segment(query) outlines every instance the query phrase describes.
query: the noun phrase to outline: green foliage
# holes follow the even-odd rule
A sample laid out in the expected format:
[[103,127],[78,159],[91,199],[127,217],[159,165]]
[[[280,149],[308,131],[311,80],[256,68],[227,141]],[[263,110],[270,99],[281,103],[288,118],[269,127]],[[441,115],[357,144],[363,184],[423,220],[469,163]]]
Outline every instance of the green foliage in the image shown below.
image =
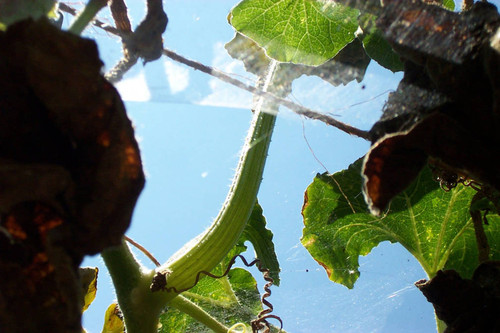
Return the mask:
[[107,309],[105,313],[104,320],[103,328],[102,329],[102,333],[123,333],[125,330],[125,326],[121,312],[117,303],[112,303]]
[[377,29],[375,24],[376,16],[371,14],[360,15],[360,25],[363,31],[363,35],[361,36],[364,48],[369,57],[374,60],[382,66],[394,72],[403,70],[403,63],[398,55],[393,50],[389,43],[384,39],[381,31]]
[[[455,269],[463,278],[469,278],[478,264],[478,254],[474,232],[469,210],[470,202],[476,190],[460,185],[448,192],[443,191],[433,179],[430,171],[427,167],[406,190],[394,198],[388,211],[379,218],[369,214],[361,190],[362,186],[361,169],[361,158],[345,170],[332,175],[323,174],[317,176],[307,190],[303,212],[305,228],[303,234],[302,243],[310,253],[326,270],[331,280],[352,288],[360,273],[358,259],[360,255],[366,255],[382,241],[400,242],[419,262],[430,278],[440,269]],[[491,244],[491,259],[500,259],[500,251],[496,246],[500,240],[500,218],[496,215],[490,215],[485,231]]]
[[[207,312],[220,322],[229,327],[238,323],[245,323],[250,330],[249,323],[256,318],[262,307],[260,300],[260,294],[255,280],[247,270],[240,268],[232,268],[226,276],[222,276],[226,271],[233,258],[247,250],[244,241],[250,241],[254,247],[257,257],[265,268],[269,269],[270,275],[274,280],[275,284],[279,284],[279,266],[272,241],[272,232],[266,228],[266,223],[261,206],[256,203],[248,222],[237,244],[217,266],[210,273],[222,277],[217,279],[201,275],[198,283],[193,288],[181,294]],[[161,327],[160,332],[210,332],[209,329],[189,315],[170,306],[161,316],[160,321]]]
[[443,7],[444,7],[450,10],[454,10],[455,8],[455,4],[454,0],[443,0]]
[[273,233],[270,230],[266,228],[266,220],[263,215],[263,211],[260,205],[256,203],[249,220],[240,239],[240,243],[246,240],[250,241],[255,249],[256,257],[260,260],[262,267],[268,269],[274,284],[278,286],[280,281],[279,276],[280,266],[274,249],[274,245],[272,241],[273,237]]
[[82,287],[82,291],[84,296],[84,303],[82,307],[82,312],[86,311],[90,305],[94,300],[96,296],[97,291],[97,287],[98,267],[84,267],[79,269],[80,281]]
[[344,47],[354,39],[354,34],[358,27],[357,21],[358,11],[354,9],[330,2],[305,0],[243,0],[233,9],[229,17],[230,22],[237,31],[255,41],[264,48],[270,57],[282,62],[290,62],[311,65],[320,65],[336,55]]
[[378,63],[382,66],[394,72],[403,70],[403,64],[399,56],[395,53],[387,42],[383,38],[381,32],[377,29],[376,29],[365,36],[363,40],[363,44],[366,51],[369,56]]
[[[247,328],[251,328],[249,324],[252,320],[256,319],[258,314],[262,309],[259,292],[257,288],[257,283],[250,273],[244,269],[240,268],[234,268],[229,271],[228,275],[217,279],[210,277],[204,277],[193,288],[181,294],[202,308],[220,322],[229,327],[238,323],[245,323]],[[158,332],[210,332],[212,331],[187,314],[176,309],[169,307],[160,317],[161,328]],[[232,258],[246,250],[241,240],[228,254],[226,257],[211,273],[218,276],[223,275],[227,268]],[[254,215],[261,216],[261,210],[254,210]]]
[[[228,276],[218,279],[213,279],[209,277],[202,279],[197,286],[188,292],[182,294],[200,306],[218,320],[227,326],[231,326],[239,322],[248,323],[255,318],[260,310],[259,292],[256,287],[256,282],[248,271],[238,268],[231,270]],[[160,319],[161,327],[160,332],[210,332],[212,331],[188,315],[174,308],[169,308],[166,312],[162,314]]]
[[[359,25],[363,31],[361,38],[367,55],[384,67],[394,72],[403,70],[403,63],[383,36],[382,32],[375,26],[376,15],[367,13],[360,15],[357,10],[333,2],[327,3],[317,0],[275,0],[271,1],[257,0],[242,0],[231,12],[229,18],[230,22],[237,31],[255,41],[250,50],[254,50],[262,46],[269,57],[284,62],[316,66],[323,64],[334,56],[355,38],[355,33]],[[443,7],[454,11],[455,5],[453,0],[443,0]]]
[[[288,96],[292,91],[292,82],[303,75],[313,76],[317,76],[334,86],[345,85],[354,80],[362,82],[367,67],[370,61],[358,39],[355,39],[345,47],[334,57],[323,64],[318,66],[309,66],[300,64],[286,63],[279,63],[274,76],[274,81],[271,90],[283,97]],[[235,36],[231,41],[227,43],[225,47],[229,54],[235,59],[241,60],[245,67],[246,71],[261,76],[269,65],[271,59],[267,57],[263,48],[262,48],[252,40],[238,33]]]
[[[269,270],[275,284],[279,284],[279,265],[272,241],[273,235],[267,228],[262,208],[255,202],[261,179],[278,105],[274,103],[270,109],[273,116],[255,110],[256,119],[250,133],[230,196],[212,227],[199,238],[197,244],[190,243],[173,264],[167,262],[164,287],[153,292],[150,287],[151,279],[156,272],[143,270],[125,245],[106,249],[102,254],[112,275],[130,332],[155,331],[159,312],[167,305],[160,317],[159,332],[209,332],[211,323],[219,329],[242,323],[248,330],[263,309],[256,281],[246,269],[229,267],[235,257],[246,250],[245,242],[250,240],[263,267]],[[361,174],[362,160],[358,160],[347,169],[332,175],[318,175],[307,189],[302,213],[305,225],[302,242],[311,254],[326,270],[331,280],[352,289],[359,276],[359,256],[367,254],[382,241],[399,242],[418,260],[429,277],[434,277],[440,269],[454,269],[464,278],[470,278],[478,264],[478,250],[471,214],[484,214],[485,230],[490,246],[490,259],[500,260],[500,216],[488,212],[498,210],[498,192],[494,201],[489,197],[477,200],[471,208],[471,201],[477,191],[461,184],[447,192],[442,190],[434,180],[429,169],[425,168],[408,188],[394,197],[387,211],[380,218],[370,214],[361,192],[363,181]],[[232,57],[243,61],[247,70],[260,78],[259,88],[283,97],[290,95],[292,81],[303,75],[316,75],[333,85],[345,84],[353,80],[361,81],[371,58],[392,71],[404,70],[402,62],[376,25],[377,13],[363,13],[332,1],[314,0],[242,0],[230,13],[229,20],[238,33],[225,47]],[[0,14],[0,30],[21,19],[55,15],[57,9],[53,0],[35,1],[23,0],[2,3]],[[97,291],[97,269],[80,269],[84,299],[80,307],[85,311],[94,299]],[[104,0],[91,0],[69,31],[80,33],[94,19],[97,12],[108,3]],[[117,304],[112,304],[106,312],[103,333],[124,332],[124,317]],[[163,47],[160,35],[166,25],[166,14],[156,41],[160,57]],[[170,283],[183,291],[181,297],[168,289]],[[443,0],[443,7],[454,10],[454,0]],[[53,89],[54,83],[42,75],[40,80]],[[389,172],[389,186],[394,188],[394,175]],[[205,277],[203,267],[217,277]],[[399,36],[393,36],[392,43],[399,41]],[[438,7],[441,12],[455,15]],[[387,25],[395,23],[391,18]]]

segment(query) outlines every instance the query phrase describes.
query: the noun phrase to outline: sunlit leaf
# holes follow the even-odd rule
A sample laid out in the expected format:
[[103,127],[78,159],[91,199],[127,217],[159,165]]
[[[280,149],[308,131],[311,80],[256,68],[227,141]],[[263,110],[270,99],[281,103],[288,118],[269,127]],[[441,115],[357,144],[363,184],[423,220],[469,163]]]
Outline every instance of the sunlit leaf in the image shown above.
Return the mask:
[[360,25],[363,30],[362,40],[364,48],[369,57],[374,60],[382,66],[394,72],[403,70],[403,63],[398,54],[396,54],[390,45],[384,38],[380,30],[376,28],[375,21],[377,16],[370,14],[366,14],[359,17]]
[[450,10],[454,10],[455,8],[455,4],[454,0],[443,0],[443,7],[444,7]]
[[354,9],[330,2],[311,0],[242,0],[232,11],[229,18],[234,28],[242,34],[249,37],[265,48],[268,55],[278,61],[298,63],[309,65],[320,65],[336,55],[344,47],[354,39],[354,34],[358,27],[357,21],[358,11]]
[[[256,282],[253,278],[250,273],[243,269],[235,268],[230,271],[228,275],[218,279],[207,277],[202,278],[197,285],[188,291],[183,293],[183,295],[200,306],[206,311],[226,325],[231,326],[240,322],[248,324],[254,319],[260,310],[259,292],[256,287]],[[212,332],[207,328],[196,320],[174,308],[169,308],[160,318],[161,327],[160,332]],[[222,275],[226,269],[229,262],[233,256],[247,250],[241,242],[228,254],[221,264],[218,265],[211,273],[215,275]],[[236,281],[241,285],[245,285],[249,288],[241,294],[242,299],[238,299],[236,289]]]
[[[203,275],[199,282],[192,289],[182,294],[229,327],[240,323],[246,325],[250,332],[250,322],[255,319],[262,308],[257,282],[247,270],[240,268],[232,268],[227,275],[217,279]],[[257,202],[246,227],[238,243],[228,254],[221,263],[210,272],[217,276],[223,275],[234,257],[246,251],[245,241],[250,241],[254,247],[257,257],[261,262],[263,267],[269,269],[271,277],[275,280],[275,285],[279,284],[279,266],[272,241],[272,232],[266,228],[266,223],[262,209]],[[160,322],[161,326],[160,332],[210,332],[210,330],[189,316],[172,307],[161,316]],[[237,260],[236,265],[241,265]],[[248,263],[252,260],[248,258]]]
[[84,294],[84,304],[82,308],[82,312],[86,311],[90,305],[94,300],[96,296],[97,291],[97,287],[98,267],[85,267],[79,269],[80,281],[82,286],[82,290]]
[[[345,85],[354,80],[362,82],[365,72],[370,60],[358,39],[355,39],[345,47],[333,58],[319,66],[311,66],[289,63],[280,63],[275,73],[275,77],[272,90],[280,89],[280,96],[287,96],[291,91],[291,87],[292,81],[304,75],[313,76],[317,76],[334,86]],[[252,40],[238,33],[235,36],[231,41],[227,43],[225,47],[229,54],[234,58],[243,61],[246,71],[260,76],[265,72],[270,62],[270,58],[266,56],[264,49],[259,46]]]
[[[360,255],[366,255],[382,241],[399,242],[418,260],[430,278],[440,269],[455,269],[462,277],[469,278],[478,264],[478,254],[474,231],[469,211],[470,202],[476,190],[460,185],[448,192],[443,191],[434,180],[429,169],[425,168],[411,185],[404,191],[393,199],[387,213],[378,218],[369,213],[361,191],[362,186],[361,171],[361,158],[347,169],[332,175],[317,175],[313,182],[307,189],[303,211],[305,227],[303,233],[302,243],[310,253],[326,270],[331,280],[352,288],[360,273],[358,260]],[[485,231],[490,242],[492,259],[500,259],[500,218],[494,214],[488,215],[489,225],[485,225]]]
[[[207,277],[202,278],[195,287],[181,294],[202,308],[228,327],[241,323],[245,324],[250,331],[250,322],[257,318],[258,313],[262,310],[259,291],[257,288],[257,282],[247,270],[240,268],[234,268],[229,271],[228,275],[218,279]],[[161,327],[159,332],[195,332],[200,333],[212,331],[194,319],[174,308],[168,308],[168,310],[161,315],[160,319]],[[247,249],[241,241],[230,252],[222,262],[211,273],[215,275],[222,275],[225,271],[229,263],[234,256],[241,253]],[[272,332],[279,331],[273,327]]]
[[125,333],[125,328],[124,324],[123,317],[117,303],[112,303],[107,309],[105,313],[104,323],[102,333]]

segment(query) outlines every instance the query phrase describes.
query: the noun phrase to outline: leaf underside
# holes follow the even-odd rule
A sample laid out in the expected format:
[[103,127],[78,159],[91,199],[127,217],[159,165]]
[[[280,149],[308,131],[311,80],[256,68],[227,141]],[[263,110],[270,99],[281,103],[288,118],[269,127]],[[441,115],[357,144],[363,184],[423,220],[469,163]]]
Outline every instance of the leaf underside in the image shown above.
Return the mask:
[[256,256],[260,261],[262,267],[269,270],[269,275],[273,280],[274,285],[279,286],[279,275],[280,269],[278,260],[275,252],[274,245],[272,241],[273,237],[272,231],[266,228],[266,220],[263,214],[263,211],[259,203],[256,203],[249,220],[240,239],[240,243],[247,240],[251,242],[254,248]]
[[117,303],[112,303],[107,309],[105,313],[104,320],[103,328],[101,333],[123,333],[125,330],[125,326],[122,314]]
[[82,287],[82,291],[84,296],[83,302],[84,301],[82,308],[82,312],[86,311],[96,297],[97,289],[98,267],[80,267],[79,270],[80,282]]
[[358,11],[354,9],[330,2],[305,0],[274,0],[270,1],[258,0],[243,0],[230,12],[230,22],[238,32],[252,39],[264,48],[270,57],[282,62],[290,62],[308,65],[320,65],[336,55],[344,47],[354,39],[354,34],[358,27],[357,21]]
[[[406,248],[419,262],[429,277],[433,277],[439,269],[455,269],[463,278],[469,278],[478,264],[478,254],[474,232],[469,210],[471,200],[476,191],[470,188],[460,185],[448,192],[443,191],[433,179],[431,172],[427,166],[409,187],[393,199],[387,211],[377,218],[369,213],[361,191],[362,185],[361,171],[362,159],[359,159],[346,170],[330,175],[325,174],[317,175],[306,191],[303,212],[305,227],[303,231],[302,243],[317,262],[324,267],[330,279],[351,289],[359,276],[359,256],[368,254],[372,249],[383,241],[398,242]],[[491,259],[499,260],[500,256],[498,245],[500,240],[500,219],[498,215],[488,214],[489,225],[484,226],[491,248]]]

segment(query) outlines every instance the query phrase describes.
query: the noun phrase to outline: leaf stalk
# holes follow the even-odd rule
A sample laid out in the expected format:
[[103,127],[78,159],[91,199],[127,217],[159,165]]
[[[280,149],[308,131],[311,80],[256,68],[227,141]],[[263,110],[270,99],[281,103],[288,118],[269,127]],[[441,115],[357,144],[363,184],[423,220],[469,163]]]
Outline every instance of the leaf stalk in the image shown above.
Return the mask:
[[212,330],[216,333],[228,333],[229,328],[224,325],[218,321],[208,313],[196,304],[185,297],[180,295],[174,298],[173,298],[169,305],[189,315]]
[[[276,112],[268,112],[268,108],[273,109],[263,98],[259,98],[256,105],[250,130],[247,136],[232,185],[221,210],[211,226],[204,232],[180,250],[164,265],[156,270],[160,272],[168,271],[167,286],[172,286],[179,290],[187,288],[193,285],[196,274],[201,271],[211,271],[226,255],[234,246],[238,240],[249,218],[255,204],[271,139],[272,132],[276,121]],[[270,87],[278,62],[272,61],[264,81],[262,89],[266,90]],[[165,293],[173,295],[165,297],[170,298],[176,293]],[[274,111],[278,108],[274,105]]]
[[101,253],[114,285],[119,305],[124,317],[125,324],[128,333],[145,332],[157,332],[158,326],[158,318],[165,304],[160,301],[149,289],[151,281],[152,272],[145,269],[134,256],[127,244],[123,243],[119,246],[106,249]]

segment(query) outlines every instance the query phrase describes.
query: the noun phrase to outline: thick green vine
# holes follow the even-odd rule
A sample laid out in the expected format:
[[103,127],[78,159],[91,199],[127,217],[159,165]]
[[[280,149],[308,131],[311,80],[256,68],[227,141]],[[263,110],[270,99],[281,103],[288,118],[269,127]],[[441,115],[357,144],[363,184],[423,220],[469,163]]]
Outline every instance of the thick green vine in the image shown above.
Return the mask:
[[[217,217],[209,228],[178,251],[167,263],[153,271],[147,271],[135,259],[126,245],[103,251],[102,256],[113,280],[118,300],[124,316],[127,332],[156,332],[158,324],[158,317],[165,305],[179,295],[174,292],[151,292],[150,287],[153,278],[157,273],[165,274],[168,289],[173,287],[177,290],[184,290],[191,287],[196,283],[195,278],[199,271],[210,271],[224,258],[237,242],[249,218],[255,204],[276,119],[277,105],[264,102],[263,98],[259,98],[254,109],[254,114],[232,185],[225,202]],[[271,85],[278,62],[272,61],[265,77],[262,89],[267,90]],[[201,312],[198,317],[204,317]],[[196,308],[189,308],[196,312]]]

